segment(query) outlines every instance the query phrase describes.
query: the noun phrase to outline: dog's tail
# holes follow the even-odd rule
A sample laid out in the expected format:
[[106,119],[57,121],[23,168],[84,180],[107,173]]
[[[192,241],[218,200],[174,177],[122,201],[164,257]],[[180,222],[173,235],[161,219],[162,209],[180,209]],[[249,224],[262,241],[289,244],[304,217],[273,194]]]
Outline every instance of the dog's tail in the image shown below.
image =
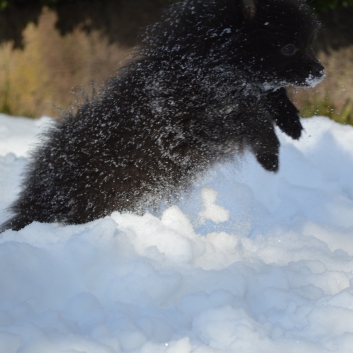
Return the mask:
[[20,215],[16,215],[5,222],[1,225],[0,226],[0,233],[10,229],[13,230],[17,231],[23,228],[32,222],[31,220],[25,218]]

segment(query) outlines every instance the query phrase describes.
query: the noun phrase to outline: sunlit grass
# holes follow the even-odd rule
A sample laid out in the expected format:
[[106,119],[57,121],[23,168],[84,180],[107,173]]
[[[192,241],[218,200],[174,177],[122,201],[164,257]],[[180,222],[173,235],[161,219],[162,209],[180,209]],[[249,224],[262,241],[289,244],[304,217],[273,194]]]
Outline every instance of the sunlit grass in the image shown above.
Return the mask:
[[311,117],[317,115],[326,116],[335,121],[344,124],[348,124],[353,125],[353,103],[351,99],[346,99],[343,105],[339,109],[335,103],[330,100],[329,96],[327,96],[323,99],[314,98],[312,101],[306,101],[302,106],[300,110],[300,116],[305,117]]

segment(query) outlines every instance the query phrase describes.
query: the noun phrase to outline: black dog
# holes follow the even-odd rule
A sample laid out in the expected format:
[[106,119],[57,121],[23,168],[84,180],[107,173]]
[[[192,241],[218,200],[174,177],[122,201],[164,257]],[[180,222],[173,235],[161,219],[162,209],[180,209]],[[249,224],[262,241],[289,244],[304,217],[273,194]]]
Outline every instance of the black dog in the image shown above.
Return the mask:
[[102,217],[116,210],[138,212],[187,188],[197,175],[214,163],[230,158],[248,148],[254,153],[258,161],[267,171],[278,171],[279,142],[274,131],[274,124],[294,139],[300,138],[302,129],[297,110],[288,98],[285,87],[289,85],[308,86],[318,82],[323,76],[323,67],[314,56],[312,45],[319,24],[309,8],[300,0],[192,0],[173,5],[166,13],[162,22],[148,28],[144,38],[144,44],[137,54],[134,61],[122,69],[120,75],[110,80],[99,94],[79,105],[75,116],[69,112],[45,134],[41,146],[34,151],[26,172],[21,193],[10,209],[16,215],[1,226],[1,230],[11,229],[19,230],[33,221],[72,224],[82,223]]

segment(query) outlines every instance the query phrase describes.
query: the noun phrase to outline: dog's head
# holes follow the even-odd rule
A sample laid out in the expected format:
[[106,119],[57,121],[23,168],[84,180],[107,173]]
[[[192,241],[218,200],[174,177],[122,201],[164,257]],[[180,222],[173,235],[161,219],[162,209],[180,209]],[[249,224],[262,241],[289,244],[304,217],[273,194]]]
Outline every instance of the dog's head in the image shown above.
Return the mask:
[[186,71],[196,72],[193,68],[196,64],[201,72],[218,68],[223,68],[224,75],[228,75],[229,80],[242,78],[249,83],[253,82],[269,88],[276,88],[290,85],[303,86],[313,85],[323,78],[323,67],[315,57],[312,46],[319,27],[319,23],[308,6],[301,0],[189,0],[176,4],[168,10],[163,21],[149,28],[144,39],[146,45],[139,54],[147,57],[160,58],[161,63],[178,63]]
[[249,70],[270,88],[290,85],[301,86],[315,86],[324,76],[324,68],[314,55],[313,44],[319,27],[319,23],[308,7],[299,0],[242,0],[244,21],[243,30],[244,40],[242,54]]

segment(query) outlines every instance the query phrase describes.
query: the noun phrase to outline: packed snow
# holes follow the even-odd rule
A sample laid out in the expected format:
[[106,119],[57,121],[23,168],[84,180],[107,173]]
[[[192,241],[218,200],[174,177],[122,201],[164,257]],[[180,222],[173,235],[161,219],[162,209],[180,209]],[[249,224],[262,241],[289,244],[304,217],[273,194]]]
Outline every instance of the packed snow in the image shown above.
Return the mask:
[[[114,213],[110,216],[87,224],[71,226],[33,223],[18,232],[8,230],[0,235],[0,353],[113,353],[127,352],[135,353],[288,352],[293,353],[352,352],[353,338],[353,128],[337,124],[323,117],[301,120],[306,131],[300,141],[294,141],[277,131],[282,144],[280,155],[280,171],[276,174],[264,171],[250,153],[227,164],[217,166],[197,182],[189,195],[157,215],[148,213],[143,216]],[[35,145],[37,134],[50,123],[50,119],[31,120],[0,115],[0,222],[5,221],[10,214],[3,210],[14,200],[19,189],[20,175],[26,164],[29,148]]]

